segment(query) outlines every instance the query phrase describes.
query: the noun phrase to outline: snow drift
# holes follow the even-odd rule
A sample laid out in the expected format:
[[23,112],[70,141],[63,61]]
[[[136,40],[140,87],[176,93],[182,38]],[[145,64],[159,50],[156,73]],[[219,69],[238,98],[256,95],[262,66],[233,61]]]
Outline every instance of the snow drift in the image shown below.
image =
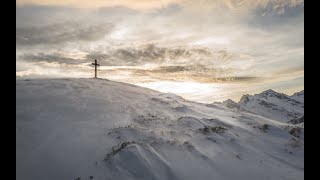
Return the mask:
[[221,104],[204,104],[188,101],[178,96],[171,94],[166,94],[133,85],[100,79],[44,79],[40,80],[16,80],[16,180],[57,180],[90,179],[90,177],[97,180],[108,179],[168,179],[172,180],[195,179],[203,180],[212,179],[226,180],[237,179],[295,179],[300,180],[304,178],[304,127],[299,124],[294,124],[267,118],[257,114],[233,110],[225,107]]

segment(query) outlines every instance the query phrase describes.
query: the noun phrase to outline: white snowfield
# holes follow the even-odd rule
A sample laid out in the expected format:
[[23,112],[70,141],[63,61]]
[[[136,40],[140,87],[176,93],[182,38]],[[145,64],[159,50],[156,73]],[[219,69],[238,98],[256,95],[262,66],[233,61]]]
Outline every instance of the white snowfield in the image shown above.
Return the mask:
[[152,90],[128,84],[101,79],[40,79],[36,80],[16,80],[16,180],[90,180],[139,180],[143,179],[150,180],[210,180],[299,180],[304,179],[304,128],[303,123],[295,124],[288,123],[246,112],[238,111],[227,108],[222,104],[204,104],[188,101],[176,95],[157,92]]

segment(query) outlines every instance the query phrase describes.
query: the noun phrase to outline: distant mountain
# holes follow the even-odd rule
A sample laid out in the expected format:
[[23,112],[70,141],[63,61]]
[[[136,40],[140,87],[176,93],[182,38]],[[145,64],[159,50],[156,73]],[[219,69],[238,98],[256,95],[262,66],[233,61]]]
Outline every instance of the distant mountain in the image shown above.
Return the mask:
[[239,104],[234,101],[230,99],[226,99],[228,100],[222,102],[222,104],[226,106],[227,108],[232,109],[239,109]]
[[291,97],[291,98],[296,100],[297,101],[304,103],[304,90],[301,91],[296,93],[295,93],[289,97]]
[[286,122],[296,124],[304,122],[304,91],[299,92],[295,93],[291,96],[281,93],[269,89],[259,94],[251,95],[243,95],[239,102],[237,103],[229,99],[221,103],[225,106],[230,109],[234,109],[238,111],[248,112],[254,114],[260,115],[264,117],[279,121],[280,122]]

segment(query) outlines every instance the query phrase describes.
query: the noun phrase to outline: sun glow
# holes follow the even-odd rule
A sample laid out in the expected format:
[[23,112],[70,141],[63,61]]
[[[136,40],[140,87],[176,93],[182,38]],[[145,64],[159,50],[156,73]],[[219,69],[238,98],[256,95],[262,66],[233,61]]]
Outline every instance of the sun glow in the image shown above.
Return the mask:
[[202,92],[202,93],[210,91],[219,91],[219,86],[209,85],[211,84],[206,84],[195,82],[175,82],[165,81],[161,81],[159,82],[141,83],[137,84],[144,87],[147,87],[153,89],[157,89],[160,91],[168,93],[168,92],[180,94],[198,93]]
[[[138,83],[135,84],[137,85],[156,90],[161,92],[168,93],[173,93],[181,96],[184,98],[191,100],[195,99],[199,99],[199,97],[207,97],[200,100],[198,101],[200,102],[209,103],[213,102],[213,98],[216,101],[221,101],[225,100],[227,94],[223,92],[229,86],[226,84],[221,83],[213,84],[207,84],[195,82],[180,82],[164,81],[159,81],[161,82]],[[209,97],[205,95],[212,95],[212,98],[207,98]]]
[[193,101],[204,102],[223,101],[230,98],[236,101],[240,99],[243,94],[255,94],[267,89],[271,89],[289,94],[304,89],[304,9],[304,0],[278,0],[274,1],[262,0],[209,0],[190,1],[192,0],[68,0],[61,1],[50,0],[17,0],[16,25],[16,78],[54,78],[58,77],[89,78],[94,77],[94,68],[90,65],[96,58],[101,65],[98,69],[98,77],[142,86],[159,91],[176,94]]

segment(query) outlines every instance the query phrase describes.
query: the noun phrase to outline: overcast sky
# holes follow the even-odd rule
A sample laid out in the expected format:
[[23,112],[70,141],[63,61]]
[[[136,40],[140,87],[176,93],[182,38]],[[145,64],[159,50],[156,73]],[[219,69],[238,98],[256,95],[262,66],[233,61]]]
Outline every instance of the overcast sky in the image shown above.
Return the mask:
[[94,73],[90,64],[96,58],[101,65],[98,73],[99,77],[136,84],[165,92],[177,93],[188,99],[204,102],[220,101],[230,98],[237,101],[244,94],[253,94],[267,89],[271,89],[290,94],[304,89],[304,0],[148,0],[66,0],[62,1],[50,0],[17,0],[16,13],[16,78],[79,77],[92,77]]

